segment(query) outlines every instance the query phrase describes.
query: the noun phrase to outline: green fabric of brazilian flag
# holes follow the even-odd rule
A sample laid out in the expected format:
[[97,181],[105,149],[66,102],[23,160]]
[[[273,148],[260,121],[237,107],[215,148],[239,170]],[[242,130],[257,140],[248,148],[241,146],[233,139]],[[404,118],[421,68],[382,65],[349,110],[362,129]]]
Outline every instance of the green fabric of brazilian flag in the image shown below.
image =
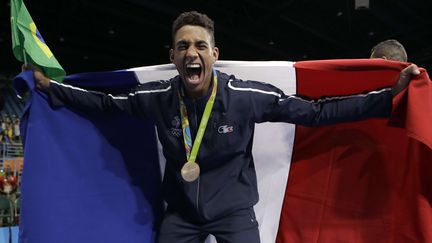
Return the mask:
[[11,0],[11,16],[12,42],[13,52],[16,58],[20,61],[26,60],[30,63],[40,66],[48,77],[57,81],[62,81],[65,75],[65,71],[58,62],[47,45],[45,43],[22,0]]

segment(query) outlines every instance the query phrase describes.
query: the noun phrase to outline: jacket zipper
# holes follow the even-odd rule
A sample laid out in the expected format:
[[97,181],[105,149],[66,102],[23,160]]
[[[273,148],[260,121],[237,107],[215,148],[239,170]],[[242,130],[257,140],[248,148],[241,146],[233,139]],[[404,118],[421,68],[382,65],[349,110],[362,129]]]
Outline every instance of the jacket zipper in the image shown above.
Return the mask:
[[[200,185],[200,177],[198,177],[197,184],[196,206],[197,212],[199,215],[201,214],[199,208],[199,201]],[[194,101],[193,104],[194,104],[195,122],[195,127],[196,129],[195,138],[198,130],[198,126],[197,113],[196,101]]]

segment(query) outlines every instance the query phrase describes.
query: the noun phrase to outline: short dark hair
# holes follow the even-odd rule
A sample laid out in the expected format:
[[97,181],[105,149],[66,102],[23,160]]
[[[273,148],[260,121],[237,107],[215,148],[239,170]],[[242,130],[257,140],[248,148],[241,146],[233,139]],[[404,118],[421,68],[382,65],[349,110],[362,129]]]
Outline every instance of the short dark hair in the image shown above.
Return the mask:
[[401,43],[396,40],[392,39],[390,39],[381,42],[374,46],[371,51],[371,58],[380,58],[384,56],[388,59],[391,60],[406,62],[407,60],[407,55],[406,51],[404,47]]
[[211,19],[205,14],[200,13],[196,11],[191,11],[187,12],[184,12],[179,15],[175,20],[172,25],[172,39],[174,43],[175,36],[178,30],[184,26],[187,25],[191,25],[200,26],[206,29],[210,35],[211,36],[211,40],[213,47],[215,46],[214,27],[214,23],[212,19]]

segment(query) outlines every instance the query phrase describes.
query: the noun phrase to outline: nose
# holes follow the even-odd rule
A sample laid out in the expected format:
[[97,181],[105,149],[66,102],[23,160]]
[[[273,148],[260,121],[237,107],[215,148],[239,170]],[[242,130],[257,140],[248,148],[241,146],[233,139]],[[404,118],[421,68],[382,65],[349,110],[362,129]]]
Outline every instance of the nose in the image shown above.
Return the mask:
[[198,53],[195,47],[191,45],[187,50],[186,55],[188,57],[192,58],[196,58],[198,55]]

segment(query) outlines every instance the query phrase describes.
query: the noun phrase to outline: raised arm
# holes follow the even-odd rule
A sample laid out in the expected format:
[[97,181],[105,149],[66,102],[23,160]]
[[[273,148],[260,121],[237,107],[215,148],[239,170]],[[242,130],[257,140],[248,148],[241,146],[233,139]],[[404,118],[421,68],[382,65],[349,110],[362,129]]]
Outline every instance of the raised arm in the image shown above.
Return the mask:
[[417,66],[413,64],[402,70],[398,80],[392,88],[385,89],[364,94],[340,97],[333,97],[317,100],[309,100],[301,98],[297,96],[288,96],[278,89],[269,85],[264,85],[260,83],[251,82],[249,85],[257,86],[254,89],[262,90],[266,92],[251,92],[251,102],[254,109],[256,123],[268,121],[279,122],[287,122],[302,125],[310,126],[330,124],[361,120],[369,118],[389,117],[392,105],[392,98],[407,87],[413,75],[418,75],[419,71]]
[[[148,115],[152,93],[143,91],[145,87],[139,86],[127,94],[117,95],[106,94],[101,92],[88,90],[60,83],[49,79],[38,67],[32,66],[25,66],[23,70],[33,70],[37,88],[44,92],[49,96],[51,104],[57,107],[67,105],[85,111],[116,112],[122,112],[141,117],[146,117]],[[148,87],[152,87],[152,83],[146,86]],[[158,85],[156,82],[153,86]]]

